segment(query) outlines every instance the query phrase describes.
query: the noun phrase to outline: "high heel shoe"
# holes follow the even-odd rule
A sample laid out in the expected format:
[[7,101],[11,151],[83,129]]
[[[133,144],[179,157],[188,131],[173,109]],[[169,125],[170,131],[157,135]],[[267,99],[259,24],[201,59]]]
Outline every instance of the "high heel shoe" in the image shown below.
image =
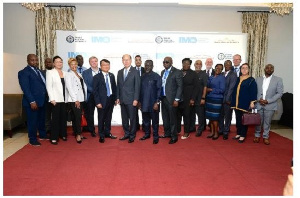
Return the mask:
[[80,144],[82,143],[82,139],[80,135],[80,140],[77,139],[77,137],[75,137],[77,143]]
[[237,140],[241,137],[240,136],[236,136],[231,139]]
[[207,136],[207,138],[211,138],[215,135],[211,134]]
[[239,138],[238,143],[244,143],[245,142],[245,138],[244,139],[240,139]]
[[212,140],[216,140],[220,137],[218,136],[216,137],[212,137]]

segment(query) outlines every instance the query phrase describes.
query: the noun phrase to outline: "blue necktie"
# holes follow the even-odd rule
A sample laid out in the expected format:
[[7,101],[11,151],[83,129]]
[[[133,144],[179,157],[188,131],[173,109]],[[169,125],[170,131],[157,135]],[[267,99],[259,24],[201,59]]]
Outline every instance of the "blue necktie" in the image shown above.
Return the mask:
[[35,67],[33,67],[38,76],[41,81],[45,84],[45,82],[41,75],[41,74],[37,68]]
[[108,74],[106,74],[106,83],[107,95],[109,98],[110,94],[110,90],[109,83]]
[[82,75],[82,67],[78,67],[80,75],[81,73]]
[[124,82],[127,76],[128,71],[129,70],[125,69]]

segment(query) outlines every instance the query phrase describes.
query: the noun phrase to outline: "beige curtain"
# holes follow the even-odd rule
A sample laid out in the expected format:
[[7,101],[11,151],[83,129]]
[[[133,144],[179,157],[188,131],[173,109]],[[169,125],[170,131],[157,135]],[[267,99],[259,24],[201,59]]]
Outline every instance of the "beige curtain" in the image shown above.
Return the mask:
[[263,12],[243,12],[242,15],[242,32],[244,33],[248,33],[248,44],[247,48],[248,54],[248,62],[251,68],[251,73],[252,77],[256,77],[261,76],[265,73],[263,71],[264,69],[266,56],[268,43],[268,25],[269,13]]
[[56,30],[76,30],[74,21],[74,17],[75,7],[62,7],[56,8],[46,7],[36,11],[35,21],[36,35],[36,52],[39,59],[39,68],[45,70],[44,61],[47,57],[51,58],[56,55]]

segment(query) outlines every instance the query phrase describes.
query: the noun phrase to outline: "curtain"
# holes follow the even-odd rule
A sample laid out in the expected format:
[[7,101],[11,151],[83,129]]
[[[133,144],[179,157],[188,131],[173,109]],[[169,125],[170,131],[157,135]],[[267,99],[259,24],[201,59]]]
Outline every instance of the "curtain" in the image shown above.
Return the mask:
[[44,62],[47,57],[51,58],[56,55],[56,30],[76,30],[74,21],[74,17],[75,7],[62,7],[56,8],[48,7],[44,7],[36,12],[35,18],[36,40],[36,53],[39,58],[39,69],[45,69]]
[[264,73],[265,60],[266,58],[268,42],[268,25],[269,13],[263,12],[243,12],[242,15],[242,32],[244,33],[248,33],[247,49],[248,55],[248,62],[251,69],[250,72],[251,76],[255,78],[255,77],[262,76]]

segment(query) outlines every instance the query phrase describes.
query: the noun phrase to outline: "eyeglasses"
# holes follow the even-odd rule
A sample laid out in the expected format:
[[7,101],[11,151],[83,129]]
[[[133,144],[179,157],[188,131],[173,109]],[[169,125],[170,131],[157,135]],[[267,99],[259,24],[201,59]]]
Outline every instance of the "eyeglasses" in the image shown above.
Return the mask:
[[163,64],[169,64],[171,62],[167,61],[163,61]]

